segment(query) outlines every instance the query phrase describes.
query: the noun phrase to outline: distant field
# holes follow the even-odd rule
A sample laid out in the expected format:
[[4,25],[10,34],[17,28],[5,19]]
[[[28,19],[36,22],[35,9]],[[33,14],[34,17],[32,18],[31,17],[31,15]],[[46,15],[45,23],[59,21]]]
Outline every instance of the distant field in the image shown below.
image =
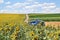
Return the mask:
[[[60,14],[29,14],[29,19],[38,19],[36,18],[46,21],[60,21]],[[16,21],[20,22],[24,21],[25,17],[25,14],[0,14],[0,22],[6,22],[11,21],[9,22]]]
[[30,19],[34,19],[32,18],[36,19],[36,18],[46,21],[60,21],[60,14],[29,14]]
[[0,14],[0,23],[7,23],[5,22],[10,23],[14,23],[14,22],[18,23],[22,23],[23,22],[25,18],[25,14]]
[[45,22],[45,26],[51,26],[56,27],[60,26],[60,22]]

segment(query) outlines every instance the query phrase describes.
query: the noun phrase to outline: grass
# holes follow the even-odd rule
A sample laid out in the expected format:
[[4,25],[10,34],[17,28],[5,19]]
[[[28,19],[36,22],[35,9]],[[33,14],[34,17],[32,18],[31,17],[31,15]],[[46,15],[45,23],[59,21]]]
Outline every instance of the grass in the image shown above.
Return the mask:
[[60,14],[29,14],[30,17],[60,17]]
[[29,14],[30,19],[36,19],[36,18],[46,21],[60,21],[60,14]]

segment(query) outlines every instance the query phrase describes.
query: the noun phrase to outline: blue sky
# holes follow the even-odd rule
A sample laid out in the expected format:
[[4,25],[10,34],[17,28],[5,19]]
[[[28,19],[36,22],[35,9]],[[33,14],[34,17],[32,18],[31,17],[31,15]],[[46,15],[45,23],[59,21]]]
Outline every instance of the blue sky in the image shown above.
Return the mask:
[[0,0],[0,13],[60,13],[60,0]]

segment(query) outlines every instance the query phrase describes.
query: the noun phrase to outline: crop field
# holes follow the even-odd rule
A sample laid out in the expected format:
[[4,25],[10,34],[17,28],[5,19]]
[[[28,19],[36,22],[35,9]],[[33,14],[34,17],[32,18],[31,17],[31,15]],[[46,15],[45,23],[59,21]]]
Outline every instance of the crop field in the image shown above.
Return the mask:
[[[60,40],[60,24],[58,23],[60,21],[60,19],[59,19],[60,16],[59,15],[57,16],[57,15],[54,15],[54,16],[52,15],[52,16],[49,16],[51,20],[50,20],[50,23],[49,20],[47,20],[49,18],[45,19],[44,21],[46,20],[45,24],[46,23],[46,25],[48,25],[48,26],[43,26],[39,24],[35,26],[30,25],[28,23],[26,23],[24,21],[26,17],[25,17],[25,14],[0,14],[0,40]],[[36,15],[31,15],[31,14],[29,14],[29,20],[36,18],[40,19],[41,18],[43,19],[42,16],[40,17],[40,15],[38,16],[37,14]],[[53,19],[53,17],[56,17],[55,19],[57,18],[57,19],[59,19],[59,20],[54,20],[55,23],[52,23],[53,22],[52,19]],[[52,26],[48,24],[58,24],[58,26],[55,26],[55,25]],[[43,16],[44,18],[45,16]],[[47,18],[48,16],[46,16]],[[43,14],[46,15],[46,14]],[[57,22],[57,21],[59,21]],[[36,16],[37,15],[37,16]],[[36,16],[36,17],[35,16]],[[52,16],[53,16],[53,17]],[[52,18],[51,18],[52,17]],[[52,21],[52,22],[51,21]]]
[[47,25],[51,26],[56,27],[60,26],[60,22],[45,22],[45,26],[49,26]]
[[46,21],[60,21],[60,14],[29,14],[29,16],[32,20],[33,18],[36,19],[36,18]]
[[9,23],[7,22],[12,23],[13,21],[13,23],[17,22],[15,23],[23,23],[25,16],[25,14],[19,14],[21,15],[17,14],[0,14],[0,23],[4,24],[2,23]]

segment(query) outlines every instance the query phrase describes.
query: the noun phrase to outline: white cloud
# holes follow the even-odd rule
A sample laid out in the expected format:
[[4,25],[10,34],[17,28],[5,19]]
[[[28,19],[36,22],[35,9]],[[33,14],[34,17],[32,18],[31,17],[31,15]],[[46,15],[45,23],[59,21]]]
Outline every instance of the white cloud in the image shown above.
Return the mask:
[[49,13],[54,12],[55,9],[56,11],[56,7],[57,7],[55,3],[43,3],[41,7],[42,9],[43,14],[45,11],[45,13]]
[[30,1],[34,1],[32,0],[27,0]]
[[12,6],[8,5],[4,8],[12,8]]
[[4,1],[4,0],[0,0],[0,4],[5,2]]
[[[30,12],[52,12],[52,10],[56,8],[56,6],[55,3],[42,3],[41,5],[40,3],[34,4],[29,6],[25,6],[25,9],[29,10]],[[40,10],[42,9],[42,11],[39,11],[39,8],[40,8]],[[28,12],[28,11],[25,11]],[[32,10],[34,10],[32,11]]]
[[7,9],[12,8],[10,9],[14,8],[12,9],[20,8],[21,7],[21,3],[14,3],[16,4],[8,5],[4,8],[9,8]]
[[11,4],[11,2],[7,1],[9,2],[4,3],[7,4]]
[[60,13],[60,8],[56,8],[54,11],[57,13]]
[[19,13],[19,11],[17,10],[0,10],[0,13]]
[[[54,3],[45,3],[33,2],[33,0],[27,0],[30,2],[21,2],[23,3],[18,2],[11,5],[8,5],[4,8],[8,8],[4,10],[0,10],[1,12],[5,12],[6,14],[6,12],[13,13],[40,13],[38,12],[42,13],[40,12],[45,13],[43,12],[47,13],[54,12],[60,12],[59,9],[60,11],[60,8],[57,8],[57,5]],[[10,2],[6,2],[6,4],[12,4]],[[12,9],[14,10],[8,10],[9,8]],[[31,2],[32,2],[32,3],[31,4]],[[16,9],[17,9],[17,10],[16,11]],[[19,9],[19,10],[18,11],[18,9]]]
[[24,0],[27,2],[35,2],[35,0]]
[[20,8],[21,7],[21,3],[16,3],[11,6],[14,8]]
[[23,2],[25,3],[16,2],[18,3],[16,3],[11,5],[7,5],[6,8],[13,8],[14,9],[24,7],[30,3]]
[[0,10],[0,13],[4,13],[9,12],[8,10]]
[[37,8],[43,6],[40,4],[33,4],[35,5],[25,6],[25,8]]
[[56,4],[54,3],[43,3],[42,5],[42,9],[51,9],[56,7]]

